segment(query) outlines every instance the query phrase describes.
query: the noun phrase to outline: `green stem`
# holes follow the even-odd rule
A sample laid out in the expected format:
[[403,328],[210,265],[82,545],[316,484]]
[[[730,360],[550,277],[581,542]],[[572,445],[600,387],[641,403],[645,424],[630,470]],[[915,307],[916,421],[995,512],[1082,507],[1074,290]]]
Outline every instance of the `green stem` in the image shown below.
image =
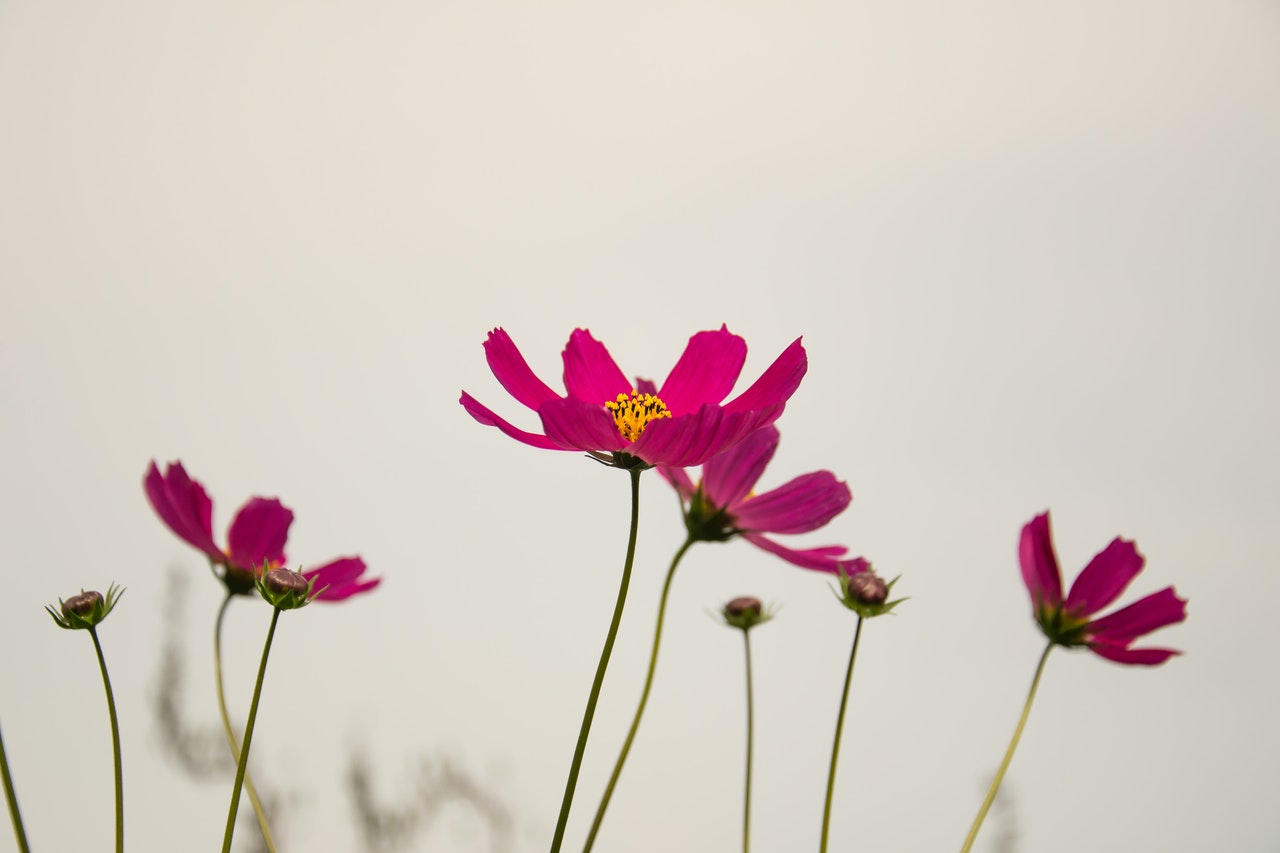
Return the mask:
[[843,727],[847,706],[849,693],[863,620],[860,614],[857,619],[854,638],[848,663],[836,728],[827,786],[822,827],[820,851],[826,853],[829,836],[829,829],[835,779]]
[[622,616],[634,559],[639,517],[639,479],[643,469],[636,468],[628,471],[631,483],[631,512],[629,538],[623,572],[613,616],[599,662],[585,711],[564,794],[556,828],[551,847],[551,853],[558,853],[561,848],[578,776],[598,698]]
[[584,848],[584,853],[590,853],[601,825],[606,811],[639,727],[649,696],[655,672],[668,598],[675,572],[683,556],[696,540],[689,536],[675,554],[668,570],[661,595],[650,660],[642,693],[631,725],[595,815]]
[[273,613],[263,652],[260,666],[248,716],[242,746],[240,753],[225,832],[222,853],[230,853],[231,846],[239,804],[241,788],[245,778],[253,731],[269,653],[280,612],[280,608],[273,608]]
[[89,631],[96,651],[104,683],[112,733],[114,760],[114,774],[116,825],[115,839],[117,853],[124,853],[124,837],[123,833],[124,823],[121,749],[117,714],[112,690],[107,668],[99,639],[95,627],[90,627]]
[[0,735],[0,774],[3,778],[3,784],[12,824],[20,853],[29,853],[29,848],[15,793],[2,737]]
[[[214,654],[217,700],[222,723],[233,760],[238,763],[240,758],[239,743],[230,719],[225,696],[221,650],[224,619],[230,603],[234,596],[229,591],[218,611],[215,625]],[[275,843],[265,812],[250,774],[246,766],[244,781],[244,788],[250,801],[268,853],[276,853]]]
[[1049,642],[1039,661],[1022,713],[1007,750],[962,848],[961,853],[968,853],[975,842],[982,824],[997,794],[999,787],[1008,768],[1028,718],[1031,707],[1053,643]]
[[747,720],[746,733],[747,737],[746,752],[746,761],[743,836],[743,853],[749,853],[750,810],[751,806],[753,741],[753,697],[751,652],[749,638],[749,629],[743,629],[746,666]]

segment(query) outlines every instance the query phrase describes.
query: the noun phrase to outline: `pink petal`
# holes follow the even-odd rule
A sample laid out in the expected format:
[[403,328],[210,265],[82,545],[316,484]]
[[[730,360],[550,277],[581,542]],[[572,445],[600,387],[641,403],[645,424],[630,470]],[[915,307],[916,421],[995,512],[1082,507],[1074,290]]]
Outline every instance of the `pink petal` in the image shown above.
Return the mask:
[[366,570],[366,565],[360,557],[344,557],[303,572],[304,578],[316,580],[315,589],[320,590],[315,599],[319,601],[338,601],[371,590],[380,584],[381,578],[358,580]]
[[807,370],[807,356],[799,338],[782,353],[756,382],[724,407],[730,411],[778,409],[765,423],[772,423],[781,413],[781,408],[797,389]]
[[561,396],[540,380],[533,372],[507,333],[501,328],[495,328],[489,334],[484,346],[487,361],[493,373],[503,387],[519,402],[535,411],[543,403]]
[[736,526],[745,530],[784,534],[802,533],[820,528],[845,509],[851,501],[851,494],[846,484],[840,481],[829,471],[819,471],[797,477],[781,487],[745,500],[729,509]]
[[294,513],[274,498],[253,497],[238,511],[228,532],[228,558],[233,566],[242,569],[260,569],[264,566],[282,566],[285,561],[284,549]]
[[1071,586],[1064,607],[1065,612],[1076,618],[1085,618],[1105,608],[1117,599],[1143,567],[1144,559],[1133,542],[1116,538],[1101,552],[1097,554],[1081,572]]
[[701,464],[742,440],[752,432],[762,426],[766,413],[754,411],[732,413],[708,403],[695,413],[650,422],[636,441],[627,448],[627,452],[655,466],[672,467],[687,467]]
[[1031,596],[1036,615],[1046,609],[1055,610],[1061,606],[1062,600],[1060,571],[1052,543],[1048,511],[1032,519],[1022,530],[1019,549],[1019,556],[1023,580]]
[[144,480],[144,490],[153,509],[170,530],[189,544],[216,560],[221,560],[223,556],[212,538],[212,504],[201,484],[190,478],[180,462],[169,463],[163,478],[153,459]]
[[525,444],[544,449],[564,449],[549,439],[544,435],[520,430],[485,407],[464,391],[459,401],[467,412],[478,422],[484,425],[497,427],[501,432]]
[[1097,641],[1110,645],[1127,645],[1135,639],[1160,628],[1185,621],[1187,600],[1178,598],[1173,587],[1167,587],[1102,618],[1089,622],[1085,629],[1090,642]]
[[593,338],[586,329],[574,329],[563,353],[565,386],[571,396],[590,403],[599,404],[614,400],[620,394],[628,394],[633,388],[603,345]]
[[732,447],[713,457],[705,463],[702,480],[706,495],[717,508],[731,508],[743,499],[753,489],[775,452],[779,441],[779,433],[775,427],[770,426],[755,431]]
[[1178,650],[1153,648],[1134,649],[1106,644],[1089,644],[1090,650],[1102,657],[1117,663],[1129,665],[1142,665],[1151,666],[1161,664],[1173,656],[1182,654]]
[[547,437],[561,449],[577,449],[587,451],[605,451],[610,452],[628,449],[628,444],[618,431],[611,416],[602,406],[572,396],[547,402],[539,410]]
[[861,557],[851,558],[842,558],[848,549],[841,546],[828,546],[799,550],[781,545],[762,535],[754,533],[744,533],[743,538],[760,548],[778,556],[791,563],[800,567],[836,575],[842,566],[846,574],[851,575],[867,570],[871,564]]
[[661,476],[676,489],[683,501],[690,501],[696,492],[697,488],[687,473],[683,468],[664,468],[660,467],[656,469]]
[[664,382],[658,395],[674,416],[693,412],[706,403],[719,404],[733,388],[745,362],[747,349],[745,341],[722,326],[720,330],[700,332],[691,337],[681,357]]

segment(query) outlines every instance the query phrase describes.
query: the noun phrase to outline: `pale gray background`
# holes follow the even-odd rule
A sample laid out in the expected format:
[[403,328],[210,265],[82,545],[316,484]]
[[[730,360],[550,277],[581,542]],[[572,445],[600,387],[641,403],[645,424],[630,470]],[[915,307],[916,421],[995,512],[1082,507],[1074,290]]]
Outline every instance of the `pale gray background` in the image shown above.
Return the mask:
[[[569,330],[590,327],[628,372],[662,379],[692,332],[726,323],[750,342],[749,378],[803,333],[812,369],[780,425],[784,443],[762,486],[826,466],[852,484],[853,508],[809,543],[848,542],[913,599],[865,632],[842,766],[835,850],[957,850],[1012,728],[1040,647],[1014,557],[1020,525],[1049,506],[1069,576],[1116,533],[1136,538],[1149,563],[1129,598],[1173,582],[1191,600],[1189,622],[1155,638],[1188,653],[1157,670],[1119,668],[1084,652],[1055,654],[1010,779],[1022,851],[1280,851],[1275,639],[1277,475],[1276,328],[1280,240],[1280,8],[1273,1],[661,3],[6,1],[0,3],[0,518],[6,587],[0,602],[0,715],[32,841],[40,850],[109,849],[111,801],[108,728],[89,640],[55,630],[41,605],[114,580],[130,590],[102,633],[121,705],[131,850],[217,849],[230,785],[192,785],[160,756],[146,703],[158,658],[167,571],[187,572],[192,714],[214,720],[206,649],[219,591],[200,559],[155,520],[139,486],[147,461],[182,458],[213,495],[218,536],[247,495],[278,495],[298,513],[288,554],[301,564],[358,551],[387,582],[372,597],[285,617],[274,653],[254,755],[294,796],[286,849],[346,851],[355,843],[340,777],[348,749],[368,750],[387,794],[399,793],[419,753],[449,754],[514,809],[518,851],[545,850],[621,565],[627,478],[574,455],[533,450],[473,423],[456,403],[460,388],[516,417],[481,356],[485,332],[502,324],[552,385]],[[597,850],[737,850],[743,721],[740,641],[706,612],[741,592],[782,603],[780,618],[756,634],[759,700],[755,849],[815,850],[832,726],[853,623],[817,577],[737,543],[695,548],[676,582],[666,648],[649,715]],[[637,573],[565,848],[577,850],[639,689],[661,574],[682,533],[671,494],[647,475]],[[232,701],[245,709],[268,611],[243,604],[229,623]],[[419,849],[483,850],[482,828],[460,811]]]

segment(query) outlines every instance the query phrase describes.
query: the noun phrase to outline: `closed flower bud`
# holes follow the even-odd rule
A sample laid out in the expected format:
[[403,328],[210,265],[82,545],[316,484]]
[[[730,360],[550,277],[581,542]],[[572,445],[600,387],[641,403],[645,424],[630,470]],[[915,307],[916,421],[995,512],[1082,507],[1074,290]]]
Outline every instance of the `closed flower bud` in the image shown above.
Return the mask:
[[278,567],[267,572],[256,582],[259,592],[266,601],[281,610],[298,609],[309,603],[312,597],[312,584],[301,573]]
[[888,590],[886,582],[872,571],[868,570],[853,576],[849,579],[848,590],[849,595],[859,603],[872,606],[883,604],[887,598]]
[[869,564],[865,564],[852,574],[846,574],[844,570],[840,570],[840,589],[836,592],[843,605],[866,619],[888,613],[905,599],[888,600],[897,579],[887,582],[872,570]]
[[97,591],[84,591],[65,600],[59,600],[59,606],[56,610],[51,606],[46,606],[46,610],[59,626],[67,630],[82,629],[92,629],[111,612],[124,590],[111,584],[105,597]]
[[745,631],[772,618],[772,614],[767,612],[759,599],[752,597],[737,597],[726,603],[722,609],[722,615],[727,625]]

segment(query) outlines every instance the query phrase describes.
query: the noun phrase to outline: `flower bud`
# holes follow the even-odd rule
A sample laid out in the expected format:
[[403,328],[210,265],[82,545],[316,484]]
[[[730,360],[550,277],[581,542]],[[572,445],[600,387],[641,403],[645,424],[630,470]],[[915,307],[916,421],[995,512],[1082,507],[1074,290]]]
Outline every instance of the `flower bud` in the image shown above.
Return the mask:
[[313,583],[308,581],[301,573],[278,567],[267,572],[257,580],[257,587],[262,597],[269,603],[280,610],[298,609],[310,603]]
[[850,577],[848,584],[848,595],[861,604],[874,606],[883,604],[887,600],[888,590],[886,582],[873,571],[869,569]]
[[93,612],[94,608],[101,605],[104,601],[101,593],[94,591],[86,591],[60,602],[63,617],[68,617],[73,614],[82,617],[87,617]]
[[51,606],[46,606],[46,610],[59,626],[67,630],[82,629],[92,629],[111,612],[124,589],[111,584],[105,597],[97,591],[84,591],[65,600],[59,600],[59,606],[56,610]]
[[754,597],[737,597],[725,604],[722,609],[722,615],[727,625],[746,631],[756,625],[769,620],[773,616],[766,611],[761,601]]
[[887,582],[875,572],[867,561],[860,561],[851,567],[854,573],[848,573],[842,565],[840,572],[840,589],[836,590],[838,598],[844,606],[865,618],[871,618],[889,613],[905,599],[888,600],[897,579]]

